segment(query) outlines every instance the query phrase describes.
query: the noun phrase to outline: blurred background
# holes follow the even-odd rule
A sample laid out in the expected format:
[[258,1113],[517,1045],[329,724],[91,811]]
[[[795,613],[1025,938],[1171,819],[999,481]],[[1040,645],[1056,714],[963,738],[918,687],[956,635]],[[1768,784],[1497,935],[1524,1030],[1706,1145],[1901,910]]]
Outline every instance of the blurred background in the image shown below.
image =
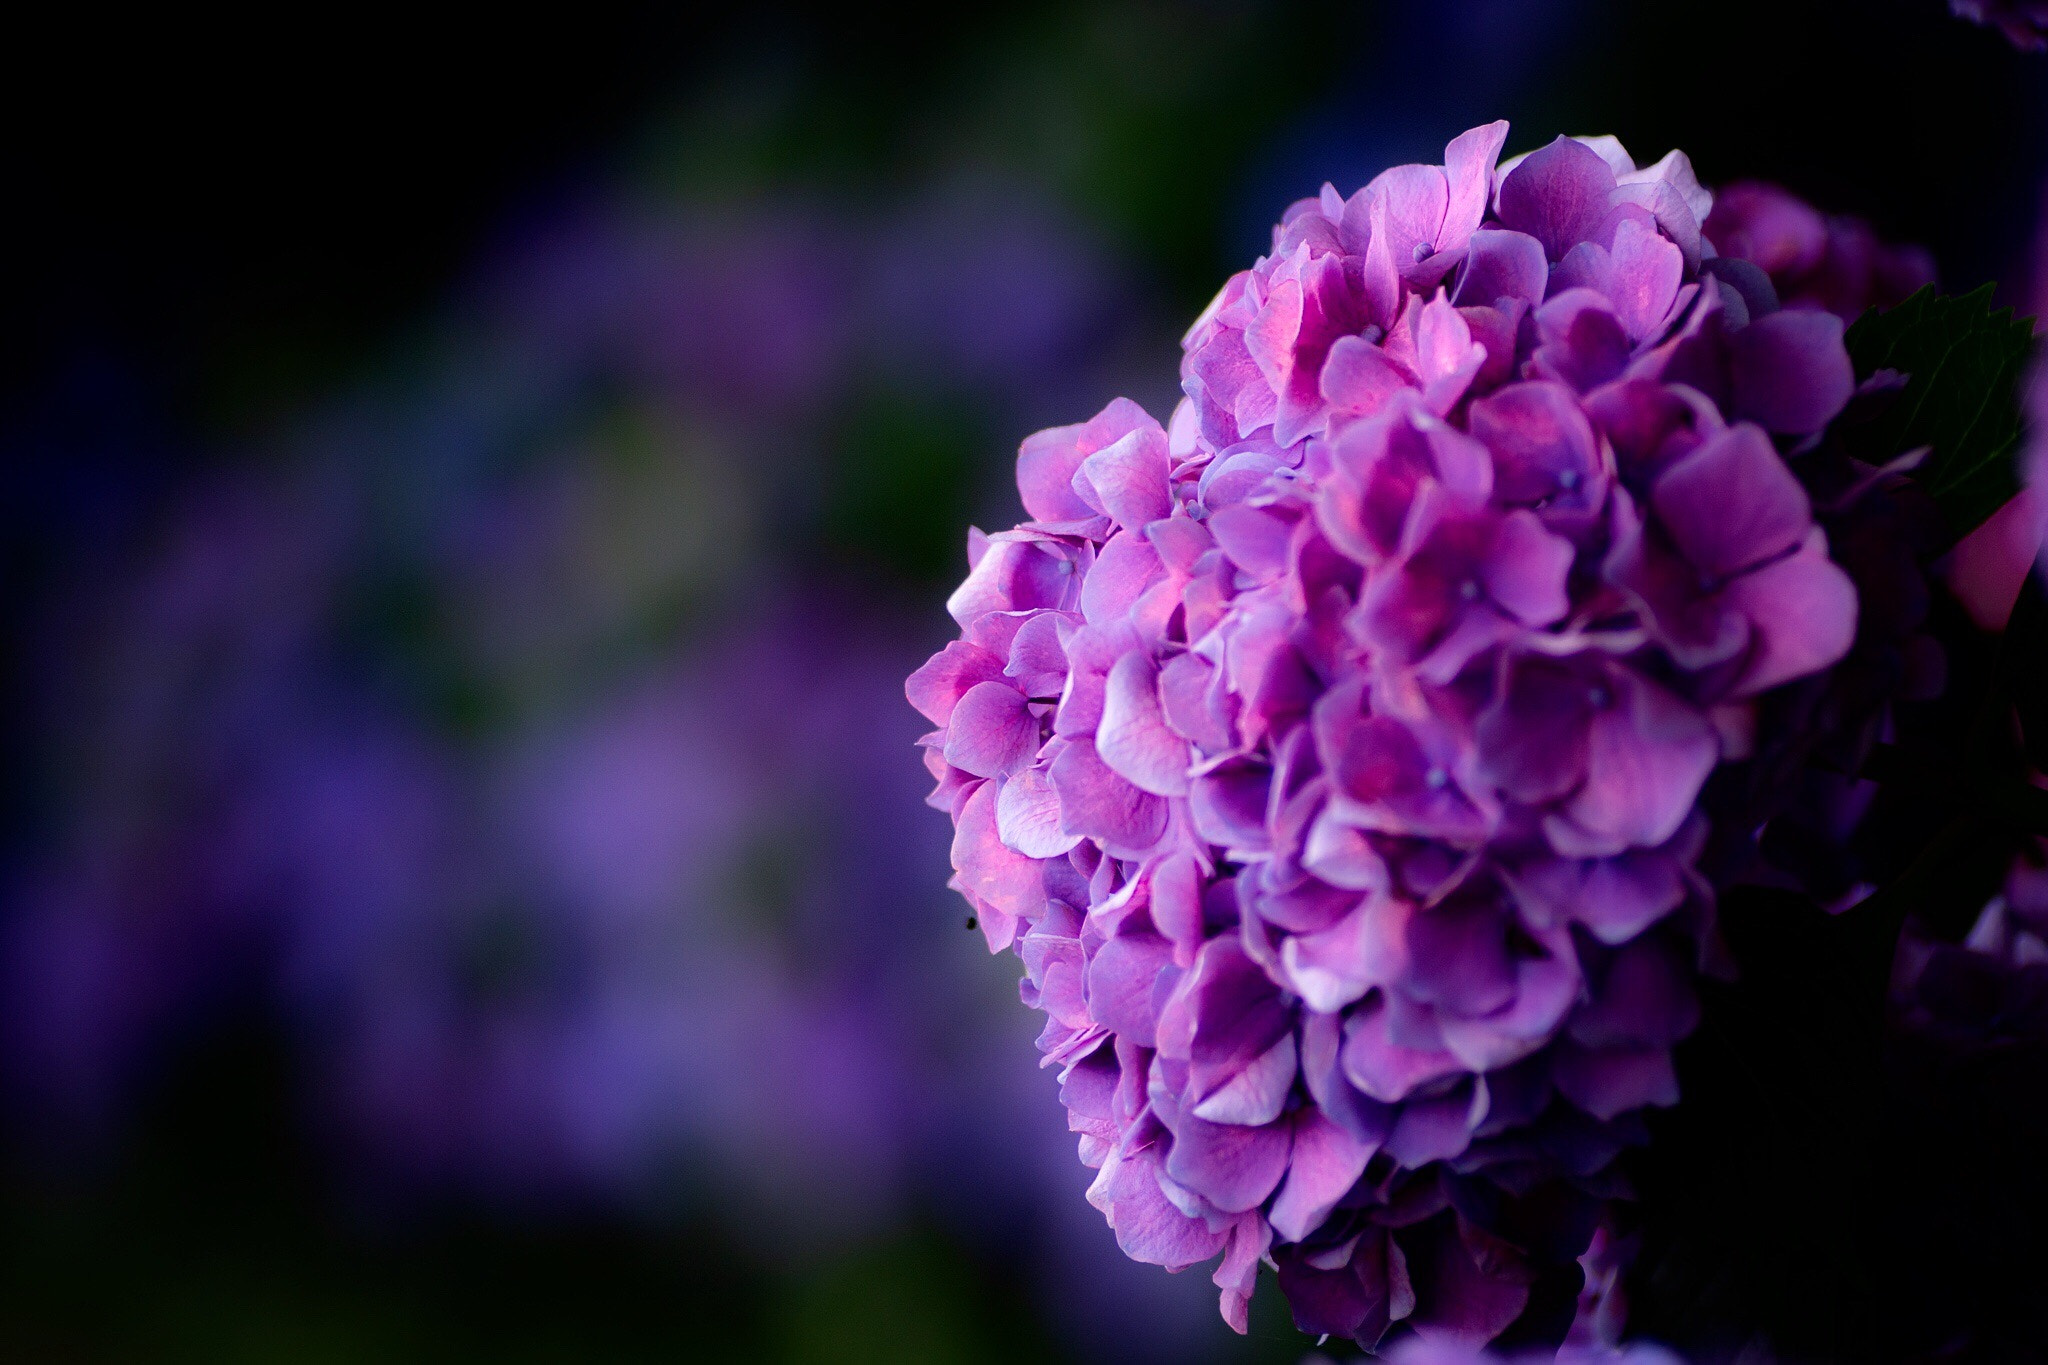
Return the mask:
[[412,10],[355,5],[273,21],[86,15],[24,26],[5,59],[7,210],[0,218],[0,643],[0,1358],[65,1361],[1291,1361],[1308,1346],[1264,1298],[1243,1341],[1222,1327],[1207,1278],[1126,1264],[1093,1208],[1008,958],[992,958],[947,890],[947,820],[929,809],[901,679],[951,633],[940,602],[964,568],[964,527],[1016,520],[1009,465],[1020,437],[1128,394],[1164,418],[1176,396],[1178,335],[1291,199],[1439,153],[1450,135],[1505,115],[1514,152],[1564,132],[1615,132],[1644,162],[1680,145],[1710,183],[1758,175],[1932,250],[1948,287],[1994,280],[2023,302],[2048,178],[2048,66],[1926,0],[1738,0],[1706,10],[1602,0],[1374,4],[1102,1],[920,14],[794,6],[605,6],[431,28]]

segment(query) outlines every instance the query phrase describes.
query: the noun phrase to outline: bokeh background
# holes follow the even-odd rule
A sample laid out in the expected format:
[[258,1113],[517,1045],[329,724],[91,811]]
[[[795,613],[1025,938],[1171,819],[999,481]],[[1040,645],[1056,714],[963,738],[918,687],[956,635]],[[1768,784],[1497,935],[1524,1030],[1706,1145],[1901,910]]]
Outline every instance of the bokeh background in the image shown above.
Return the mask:
[[1222,1328],[1206,1278],[1127,1265],[1093,1209],[1008,958],[992,959],[946,890],[948,824],[928,808],[900,680],[951,632],[939,603],[963,567],[964,526],[1015,521],[1009,462],[1021,436],[1126,395],[1169,412],[1181,331],[1290,199],[1437,152],[1467,125],[1509,116],[1512,151],[1566,132],[1615,132],[1644,160],[1681,145],[1710,183],[1760,175],[1934,252],[1946,284],[2030,297],[2048,170],[2048,67],[1924,0],[1739,0],[1710,7],[1588,0],[1360,4],[1101,0],[1024,8],[578,7],[532,23],[504,13],[434,28],[408,8],[318,9],[278,21],[88,15],[25,26],[8,55],[0,274],[0,642],[0,1358],[69,1361],[1297,1361],[1307,1345],[1264,1298],[1243,1341]]

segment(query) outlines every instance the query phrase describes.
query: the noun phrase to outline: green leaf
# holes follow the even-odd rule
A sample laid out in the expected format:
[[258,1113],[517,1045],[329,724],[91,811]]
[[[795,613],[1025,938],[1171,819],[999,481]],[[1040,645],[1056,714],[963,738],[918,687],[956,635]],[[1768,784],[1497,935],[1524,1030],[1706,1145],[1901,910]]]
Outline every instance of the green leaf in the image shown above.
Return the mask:
[[2014,464],[2022,432],[2017,388],[2033,346],[2033,319],[2015,319],[2011,309],[1991,309],[1991,284],[1963,296],[1943,296],[1926,287],[1889,311],[1870,310],[1847,330],[1845,341],[1859,380],[1887,368],[1909,376],[1904,392],[1885,410],[1853,434],[1854,445],[1878,462],[1924,446],[1932,451],[1915,473],[1939,508],[1953,540],[1958,540],[1982,523],[2018,490]]

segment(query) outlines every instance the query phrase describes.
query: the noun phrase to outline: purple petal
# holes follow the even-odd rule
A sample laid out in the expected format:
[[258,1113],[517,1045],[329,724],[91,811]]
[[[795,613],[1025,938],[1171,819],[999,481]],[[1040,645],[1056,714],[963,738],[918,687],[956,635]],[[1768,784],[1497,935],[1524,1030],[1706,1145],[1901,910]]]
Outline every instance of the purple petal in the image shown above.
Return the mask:
[[1563,381],[1582,394],[1622,376],[1632,354],[1628,333],[1604,296],[1586,288],[1568,288],[1543,304],[1535,313],[1538,334],[1542,343],[1532,357],[1531,367],[1539,376]]
[[1226,1233],[1210,1231],[1202,1220],[1188,1217],[1167,1200],[1159,1185],[1157,1145],[1128,1150],[1129,1137],[1109,1154],[1087,1194],[1088,1201],[1104,1213],[1124,1254],[1134,1260],[1177,1270],[1209,1259],[1224,1248]]
[[1075,490],[1089,504],[1107,513],[1123,528],[1137,529],[1172,512],[1166,434],[1155,422],[1133,431],[1082,461],[1074,480]]
[[1389,1013],[1383,1003],[1371,1003],[1350,1015],[1344,1026],[1341,1065],[1343,1076],[1370,1098],[1387,1103],[1403,1101],[1421,1085],[1461,1072],[1463,1066],[1447,1050],[1407,1048],[1395,1042],[1389,1032]]
[[995,814],[995,784],[985,782],[970,796],[959,812],[950,858],[964,888],[980,900],[1009,915],[1025,917],[1039,915],[1046,902],[1041,864],[1006,847],[999,836]]
[[1300,1242],[1316,1229],[1361,1177],[1378,1144],[1364,1143],[1311,1106],[1302,1110],[1295,1118],[1292,1151],[1287,1175],[1268,1216],[1276,1234],[1284,1241]]
[[1473,403],[1469,413],[1470,432],[1490,450],[1495,464],[1495,498],[1509,506],[1587,509],[1597,506],[1605,484],[1597,438],[1575,395],[1563,385],[1545,380],[1510,384]]
[[1292,1136],[1289,1124],[1273,1123],[1255,1127],[1211,1123],[1185,1115],[1175,1129],[1173,1145],[1165,1164],[1166,1175],[1226,1213],[1245,1212],[1258,1206],[1272,1193],[1287,1169]]
[[1029,858],[1044,859],[1062,856],[1078,844],[1082,836],[1065,832],[1061,827],[1061,811],[1058,797],[1044,768],[1030,768],[1005,780],[996,798],[995,810],[998,833],[1004,845]]
[[1710,579],[1725,578],[1783,555],[1801,543],[1812,521],[1809,497],[1761,429],[1743,423],[1709,439],[1695,451],[1666,470],[1653,489],[1651,504],[1679,550],[1696,570]]
[[1484,228],[1472,234],[1465,263],[1454,294],[1454,301],[1463,305],[1497,306],[1505,299],[1520,300],[1533,310],[1542,303],[1546,294],[1549,270],[1542,243],[1525,233]]
[[1000,680],[1004,674],[1001,659],[986,650],[963,641],[954,641],[947,645],[910,676],[906,684],[906,694],[911,704],[937,726],[946,727],[959,700],[976,685]]
[[1086,973],[1088,1008],[1095,1021],[1141,1047],[1153,1047],[1159,1002],[1156,996],[1162,974],[1174,972],[1172,947],[1166,940],[1148,932],[1114,937],[1096,951]]
[[1320,392],[1333,409],[1356,415],[1369,415],[1380,411],[1395,393],[1415,387],[1415,376],[1388,356],[1382,348],[1360,337],[1343,337],[1332,345],[1320,377]]
[[1007,776],[1031,764],[1040,743],[1040,725],[1024,696],[1006,683],[986,682],[978,684],[961,697],[950,718],[944,752],[947,762],[979,777]]
[[1083,617],[1092,625],[1101,625],[1124,618],[1145,592],[1165,577],[1165,569],[1153,544],[1138,531],[1126,530],[1118,532],[1103,546],[1080,589],[1078,601]]
[[1185,796],[1188,791],[1188,772],[1191,762],[1190,744],[1167,725],[1160,701],[1157,673],[1147,652],[1133,649],[1117,661],[1108,674],[1102,718],[1096,734],[1096,746],[1104,763],[1140,789],[1158,796]]
[[1203,1095],[1191,1111],[1195,1117],[1212,1123],[1251,1126],[1269,1124],[1279,1117],[1291,1091],[1297,1071],[1296,1045],[1292,1034],[1285,1034],[1267,1051],[1241,1067]]
[[1494,169],[1510,127],[1505,119],[1470,129],[1452,140],[1445,148],[1445,177],[1448,183],[1448,198],[1436,244],[1444,248],[1464,242],[1477,231],[1487,208]]
[[1858,609],[1856,588],[1846,573],[1827,556],[1824,534],[1817,526],[1811,531],[1796,553],[1734,580],[1721,594],[1726,605],[1751,621],[1751,651],[1730,695],[1746,696],[1831,666],[1845,656],[1855,638]]
[[1679,1101],[1678,1083],[1669,1052],[1662,1048],[1590,1050],[1561,1044],[1552,1062],[1552,1078],[1559,1091],[1584,1111],[1606,1122],[1626,1112],[1650,1105],[1667,1107]]
[[1140,856],[1159,842],[1167,828],[1168,810],[1162,798],[1145,793],[1106,766],[1090,742],[1076,742],[1068,746],[1051,765],[1049,776],[1060,802],[1064,831],[1097,840],[1118,856]]
[[1055,697],[1064,689],[1068,671],[1065,635],[1082,623],[1077,618],[1065,613],[1047,611],[1034,614],[1022,623],[1012,640],[1004,673],[1025,696],[1037,698]]
[[1733,332],[1727,340],[1734,412],[1779,433],[1804,434],[1820,431],[1846,406],[1855,389],[1855,376],[1843,343],[1843,322],[1835,315],[1812,308],[1784,309]]
[[1656,684],[1618,670],[1612,704],[1596,712],[1590,725],[1585,782],[1565,810],[1580,828],[1610,836],[1620,846],[1656,847],[1669,840],[1691,811],[1699,789],[1719,759],[1719,743],[1711,724],[1694,708]]
[[1626,332],[1638,341],[1652,339],[1666,325],[1684,275],[1685,265],[1681,249],[1650,228],[1630,219],[1618,224],[1610,253],[1611,270],[1605,290]]
[[1501,182],[1498,198],[1499,217],[1505,226],[1537,238],[1550,260],[1559,260],[1572,246],[1588,237],[1605,216],[1616,183],[1613,171],[1599,155],[1572,139],[1561,136],[1552,143],[1526,156]]

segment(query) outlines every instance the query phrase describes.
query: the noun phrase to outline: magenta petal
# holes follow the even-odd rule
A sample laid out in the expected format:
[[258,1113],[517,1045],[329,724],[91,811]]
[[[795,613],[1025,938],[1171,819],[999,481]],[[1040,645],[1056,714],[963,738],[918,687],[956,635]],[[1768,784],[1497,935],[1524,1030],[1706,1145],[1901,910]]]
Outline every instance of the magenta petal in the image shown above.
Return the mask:
[[1023,696],[1006,683],[983,682],[970,689],[958,702],[949,721],[944,755],[948,763],[980,777],[1006,776],[1028,766],[1035,756],[1040,742],[1040,725]]
[[1796,553],[1734,580],[1722,593],[1724,602],[1752,622],[1752,647],[1741,674],[1731,688],[1731,695],[1746,696],[1831,666],[1845,656],[1854,640],[1858,613],[1856,588],[1846,573],[1828,557],[1823,532],[1816,526]]
[[1466,241],[1478,229],[1486,211],[1495,167],[1509,130],[1508,121],[1500,120],[1465,131],[1445,146],[1445,176],[1448,183],[1448,197],[1436,245],[1446,247]]
[[995,784],[985,782],[971,795],[959,813],[950,859],[966,891],[1007,914],[1023,917],[1036,916],[1043,910],[1046,900],[1041,864],[1006,847],[999,836],[995,814]]
[[1061,827],[1059,799],[1044,769],[1032,767],[1005,780],[996,798],[995,811],[999,837],[1006,846],[1029,858],[1040,859],[1059,857],[1078,845],[1082,836],[1065,832]]
[[1466,260],[1453,297],[1458,304],[1496,307],[1504,300],[1519,300],[1532,309],[1543,303],[1547,288],[1549,269],[1542,243],[1526,233],[1485,228],[1472,235]]
[[1293,1138],[1288,1123],[1272,1123],[1255,1127],[1211,1123],[1185,1115],[1175,1129],[1173,1145],[1165,1163],[1165,1174],[1226,1213],[1245,1212],[1258,1206],[1272,1193],[1286,1171]]
[[1101,625],[1123,618],[1143,595],[1166,575],[1156,548],[1139,530],[1121,530],[1103,546],[1079,591],[1079,607],[1090,625]]
[[1711,438],[1666,471],[1652,490],[1651,504],[1676,545],[1691,565],[1709,579],[1725,578],[1784,554],[1800,544],[1812,522],[1809,497],[1761,429],[1743,423]]
[[1190,745],[1167,724],[1159,696],[1158,677],[1151,660],[1143,650],[1132,650],[1117,661],[1108,674],[1102,718],[1095,741],[1103,763],[1142,790],[1158,796],[1184,796],[1189,790]]
[[1332,408],[1354,414],[1369,415],[1382,409],[1396,392],[1414,387],[1414,376],[1384,353],[1381,348],[1360,337],[1344,337],[1332,345],[1320,378],[1320,391]]
[[1276,1234],[1284,1241],[1299,1242],[1315,1230],[1361,1177],[1377,1145],[1363,1142],[1329,1119],[1318,1109],[1310,1106],[1295,1117],[1292,1151],[1287,1175],[1268,1216]]
[[1124,1254],[1137,1261],[1177,1270],[1207,1260],[1223,1249],[1227,1234],[1210,1230],[1202,1220],[1186,1216],[1167,1199],[1159,1186],[1156,1144],[1129,1152],[1128,1139],[1113,1149],[1087,1193],[1088,1201],[1104,1213]]
[[1166,435],[1156,423],[1137,429],[1082,462],[1075,480],[1077,493],[1084,489],[1093,494],[1093,500],[1121,526],[1133,530],[1168,515],[1172,509]]
[[910,703],[936,725],[946,727],[959,700],[977,684],[1001,680],[1004,672],[1001,660],[987,650],[963,641],[955,641],[948,644],[910,676],[906,684],[906,694]]
[[1580,828],[1612,837],[1618,853],[1623,846],[1654,847],[1668,841],[1688,815],[1699,790],[1718,759],[1718,740],[1710,723],[1693,707],[1654,683],[1636,677],[1624,686],[1611,706],[1594,714],[1589,733],[1585,782],[1565,810]]
[[1840,318],[1817,309],[1796,308],[1776,312],[1732,333],[1728,339],[1730,376],[1735,412],[1779,433],[1805,434],[1819,431],[1846,406],[1856,387],[1853,369],[1843,344],[1843,324]]
[[1157,844],[1166,831],[1168,813],[1165,801],[1142,791],[1105,765],[1092,744],[1084,741],[1070,744],[1051,765],[1050,780],[1060,800],[1063,830],[1102,841],[1105,848],[1122,856],[1139,856]]
[[1506,227],[1536,237],[1550,260],[1559,260],[1571,247],[1589,236],[1605,216],[1615,184],[1614,172],[1599,155],[1573,139],[1562,137],[1527,156],[1501,181],[1498,198],[1499,217]]

